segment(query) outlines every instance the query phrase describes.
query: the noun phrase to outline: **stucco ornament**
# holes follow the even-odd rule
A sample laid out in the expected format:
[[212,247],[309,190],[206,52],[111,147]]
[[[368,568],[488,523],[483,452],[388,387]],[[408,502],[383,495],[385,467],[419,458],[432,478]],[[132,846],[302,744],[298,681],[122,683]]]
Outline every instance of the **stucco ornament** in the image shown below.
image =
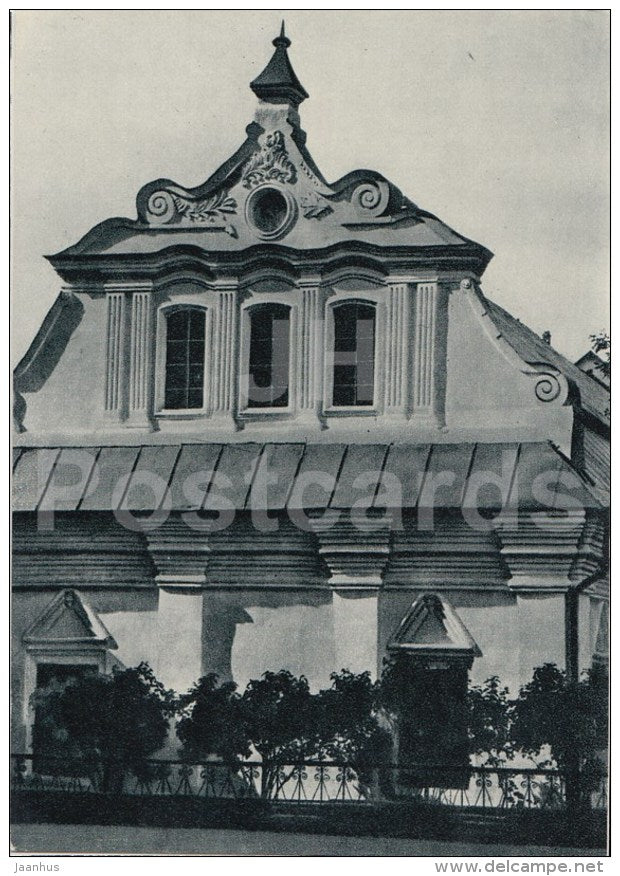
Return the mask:
[[263,183],[273,181],[284,183],[294,183],[297,178],[296,168],[290,160],[284,144],[284,136],[280,130],[264,135],[260,150],[254,153],[244,167],[242,173],[242,184],[247,189],[251,189]]
[[223,190],[211,197],[196,202],[173,194],[174,203],[179,214],[184,215],[192,222],[212,222],[219,218],[236,213],[237,205],[235,199],[229,196],[227,190]]
[[536,397],[543,402],[550,402],[555,400],[559,397],[562,390],[559,380],[554,374],[546,373],[541,376],[536,383],[535,390]]
[[326,200],[321,196],[315,193],[309,193],[300,198],[300,207],[305,218],[314,218],[319,219],[328,214],[333,212],[332,208]]
[[289,190],[277,184],[273,183],[260,186],[252,190],[247,199],[245,207],[246,220],[257,236],[264,240],[275,240],[285,235],[293,226],[297,217],[297,203]]
[[191,224],[214,223],[236,213],[237,209],[237,204],[234,198],[230,197],[227,190],[223,189],[209,197],[200,199],[193,199],[170,190],[159,190],[152,193],[148,199],[146,211],[148,221],[155,224],[162,224],[177,223],[185,221]]
[[537,376],[534,391],[537,399],[541,402],[545,403],[559,401],[560,405],[566,403],[569,392],[569,385],[565,376],[547,363],[543,362],[530,362],[529,365],[534,368],[534,372]]
[[373,217],[379,216],[384,213],[388,205],[390,193],[388,182],[378,180],[370,180],[362,183],[355,188],[351,196],[351,203],[358,215],[364,217],[366,216]]

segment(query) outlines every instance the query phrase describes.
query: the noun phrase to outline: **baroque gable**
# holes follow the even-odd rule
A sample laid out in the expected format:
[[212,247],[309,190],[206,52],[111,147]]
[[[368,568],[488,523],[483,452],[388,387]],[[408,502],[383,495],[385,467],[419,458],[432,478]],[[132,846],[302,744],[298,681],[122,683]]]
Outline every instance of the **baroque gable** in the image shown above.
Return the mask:
[[72,258],[105,254],[144,255],[177,245],[191,246],[208,253],[242,251],[263,242],[276,242],[300,252],[325,248],[340,243],[360,243],[386,247],[414,247],[435,260],[438,253],[480,276],[492,255],[487,249],[455,232],[431,214],[420,209],[383,175],[369,169],[355,170],[333,183],[327,182],[306,147],[306,133],[301,129],[297,106],[308,96],[292,69],[286,50],[291,42],[282,34],[273,41],[276,51],[263,73],[250,84],[259,101],[253,122],[246,129],[247,139],[227,161],[201,185],[189,189],[170,179],[158,179],[142,187],[137,196],[137,219],[110,219],[96,227],[74,246],[50,258],[53,264],[61,273],[69,268]]
[[[332,184],[326,182],[305,147],[305,137],[296,119],[278,111],[260,116],[262,124],[254,121],[247,129],[248,138],[236,155],[199,187],[187,188],[169,179],[160,179],[145,185],[137,195],[137,220],[111,220],[106,224],[104,241],[99,226],[79,243],[80,251],[99,251],[102,243],[113,242],[116,251],[130,251],[132,238],[138,238],[147,231],[161,233],[190,230],[198,235],[192,239],[200,247],[208,250],[241,249],[266,240],[281,241],[297,249],[322,248],[336,237],[342,240],[357,239],[388,246],[397,231],[395,245],[439,246],[454,245],[474,248],[481,264],[490,259],[490,253],[444,226],[437,218],[421,210],[381,174],[370,170],[355,170]],[[272,198],[267,206],[279,221],[267,226],[257,206],[266,193]],[[76,253],[75,246],[53,259]],[[167,239],[165,245],[172,245],[177,241]]]

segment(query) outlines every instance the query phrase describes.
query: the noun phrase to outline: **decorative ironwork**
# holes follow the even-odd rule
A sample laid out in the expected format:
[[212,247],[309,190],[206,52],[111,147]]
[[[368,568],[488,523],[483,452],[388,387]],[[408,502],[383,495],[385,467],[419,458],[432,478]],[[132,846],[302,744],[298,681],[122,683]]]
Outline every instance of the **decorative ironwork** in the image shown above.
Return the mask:
[[[102,793],[144,797],[155,796],[218,799],[268,799],[274,803],[296,803],[302,805],[318,805],[337,802],[364,805],[394,799],[417,800],[428,805],[473,810],[509,810],[513,809],[560,810],[567,806],[565,778],[559,770],[510,767],[472,767],[453,770],[447,767],[407,767],[384,764],[361,766],[339,761],[309,761],[266,765],[256,761],[194,763],[183,761],[153,760],[132,767],[118,763],[62,761],[58,758],[19,754],[12,756],[11,789],[15,792],[35,791],[73,795]],[[593,809],[605,809],[607,805],[607,777],[600,772],[588,771],[582,778],[584,792]]]

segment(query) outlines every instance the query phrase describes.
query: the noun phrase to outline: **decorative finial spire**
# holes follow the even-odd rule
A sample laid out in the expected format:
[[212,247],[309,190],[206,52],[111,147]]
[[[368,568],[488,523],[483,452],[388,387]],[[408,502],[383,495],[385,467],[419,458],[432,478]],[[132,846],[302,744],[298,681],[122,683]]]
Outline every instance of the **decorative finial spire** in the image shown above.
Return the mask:
[[285,33],[285,24],[283,20],[280,33],[272,42],[275,48],[273,56],[263,71],[250,85],[255,94],[262,100],[273,103],[290,103],[297,107],[308,95],[296,76],[289,59],[287,49],[292,43]]
[[286,37],[285,32],[285,21],[282,19],[280,34],[271,42],[276,48],[281,47],[288,48],[291,44],[291,40]]

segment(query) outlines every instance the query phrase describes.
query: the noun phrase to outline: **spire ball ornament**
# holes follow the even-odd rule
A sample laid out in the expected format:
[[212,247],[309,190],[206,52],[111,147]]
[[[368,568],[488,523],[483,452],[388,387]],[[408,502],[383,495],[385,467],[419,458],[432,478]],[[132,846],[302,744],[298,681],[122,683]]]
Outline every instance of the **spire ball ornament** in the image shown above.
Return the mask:
[[281,47],[286,48],[290,47],[291,43],[290,39],[286,37],[285,32],[285,22],[286,21],[282,20],[280,33],[271,43],[277,48]]

